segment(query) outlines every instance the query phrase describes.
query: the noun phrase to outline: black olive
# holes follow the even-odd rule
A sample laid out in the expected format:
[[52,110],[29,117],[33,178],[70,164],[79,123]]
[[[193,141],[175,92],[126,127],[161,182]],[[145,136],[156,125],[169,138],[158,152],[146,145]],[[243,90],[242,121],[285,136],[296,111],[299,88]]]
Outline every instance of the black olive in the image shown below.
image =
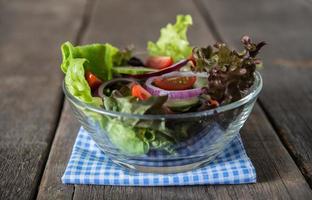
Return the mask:
[[131,57],[128,61],[127,63],[132,66],[144,66],[144,63],[141,61],[142,60],[136,57]]

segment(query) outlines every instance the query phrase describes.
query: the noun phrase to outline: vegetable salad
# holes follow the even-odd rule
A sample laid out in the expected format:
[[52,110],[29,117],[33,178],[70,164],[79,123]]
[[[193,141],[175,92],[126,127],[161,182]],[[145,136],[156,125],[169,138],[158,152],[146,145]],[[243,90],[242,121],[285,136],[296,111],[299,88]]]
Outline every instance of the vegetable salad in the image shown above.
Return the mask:
[[[147,114],[173,114],[203,111],[236,101],[243,97],[254,82],[254,71],[263,64],[257,55],[266,42],[255,43],[247,36],[242,37],[243,51],[231,50],[225,43],[218,43],[204,47],[193,47],[187,40],[187,30],[192,24],[192,19],[190,15],[178,15],[175,24],[169,24],[161,29],[159,38],[156,42],[148,41],[147,46],[148,57],[144,60],[134,53],[133,49],[126,48],[122,50],[110,44],[94,44],[79,46],[75,46],[66,41],[61,47],[63,60],[60,68],[65,74],[65,87],[72,95],[83,103],[101,108],[110,111],[142,115]],[[151,149],[158,149],[174,154],[173,144],[192,136],[191,132],[182,135],[172,133],[177,129],[172,129],[163,121],[144,121],[137,119],[120,120],[106,116],[94,114],[89,111],[82,111],[102,127],[108,135],[109,139],[118,149],[132,155],[140,155],[145,154]]]

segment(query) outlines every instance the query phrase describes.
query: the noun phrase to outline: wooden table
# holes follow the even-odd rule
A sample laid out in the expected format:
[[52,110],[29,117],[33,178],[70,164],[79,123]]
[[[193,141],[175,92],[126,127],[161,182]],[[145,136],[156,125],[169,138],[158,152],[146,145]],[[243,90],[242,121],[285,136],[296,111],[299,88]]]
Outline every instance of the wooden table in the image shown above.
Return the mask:
[[[266,0],[256,1],[244,0],[236,1],[214,0],[169,0],[133,0],[129,1],[115,0],[0,0],[0,151],[0,199],[180,199],[312,199],[312,48],[312,2],[307,0]],[[264,87],[259,100],[241,133],[247,152],[256,168],[259,182],[255,184],[239,185],[168,187],[123,187],[76,185],[62,185],[60,178],[66,167],[79,126],[64,99],[61,89],[62,75],[59,68],[60,59],[60,44],[67,40],[80,44],[99,42],[109,42],[120,47],[133,43],[140,50],[145,50],[147,40],[154,40],[158,38],[160,28],[170,22],[174,22],[175,16],[180,13],[193,15],[194,24],[188,33],[192,44],[203,46],[219,41],[225,41],[233,46],[238,46],[240,37],[247,33],[257,40],[266,40],[269,44],[263,51],[265,67],[262,73],[264,80]]]

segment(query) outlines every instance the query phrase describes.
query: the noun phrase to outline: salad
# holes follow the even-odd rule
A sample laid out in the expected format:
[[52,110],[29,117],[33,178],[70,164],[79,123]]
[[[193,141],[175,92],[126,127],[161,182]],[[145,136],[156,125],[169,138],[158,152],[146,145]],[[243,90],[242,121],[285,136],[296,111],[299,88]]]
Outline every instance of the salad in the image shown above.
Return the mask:
[[[65,42],[61,47],[62,53],[62,60],[61,69],[65,74],[64,84],[69,93],[83,103],[109,111],[114,112],[142,115],[156,115],[163,114],[167,115],[203,111],[211,109],[234,102],[245,96],[254,82],[254,73],[257,68],[262,66],[262,62],[257,56],[260,50],[266,43],[264,42],[254,43],[249,36],[243,36],[241,40],[243,47],[242,51],[231,50],[225,43],[218,43],[202,47],[192,47],[187,38],[187,30],[192,24],[192,19],[190,15],[178,15],[175,24],[169,24],[160,30],[160,37],[156,42],[148,41],[147,46],[147,55],[136,54],[132,48],[120,49],[110,44],[92,44],[80,46],[75,46],[69,42]],[[120,151],[132,155],[143,155],[154,149],[162,150],[171,154],[175,153],[174,145],[193,137],[192,129],[196,124],[177,125],[162,121],[149,121],[133,118],[115,118],[94,113],[81,107],[81,111],[104,130],[112,144],[116,146]]]

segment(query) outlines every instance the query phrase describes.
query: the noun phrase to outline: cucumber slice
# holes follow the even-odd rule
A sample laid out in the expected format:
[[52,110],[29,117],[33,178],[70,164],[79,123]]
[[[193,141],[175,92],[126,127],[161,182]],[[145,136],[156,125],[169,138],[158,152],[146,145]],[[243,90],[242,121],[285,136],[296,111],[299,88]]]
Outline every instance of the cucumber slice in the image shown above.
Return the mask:
[[143,67],[132,67],[128,66],[130,67],[113,67],[113,72],[119,74],[123,74],[136,75],[141,74],[150,73],[158,71],[159,70]]
[[204,87],[208,85],[208,77],[197,77],[196,82],[194,84],[195,89],[196,88],[200,88]]
[[199,102],[199,98],[197,97],[196,97],[189,99],[185,100],[179,99],[171,100],[169,100],[164,104],[170,108],[182,108],[189,107],[195,105]]

